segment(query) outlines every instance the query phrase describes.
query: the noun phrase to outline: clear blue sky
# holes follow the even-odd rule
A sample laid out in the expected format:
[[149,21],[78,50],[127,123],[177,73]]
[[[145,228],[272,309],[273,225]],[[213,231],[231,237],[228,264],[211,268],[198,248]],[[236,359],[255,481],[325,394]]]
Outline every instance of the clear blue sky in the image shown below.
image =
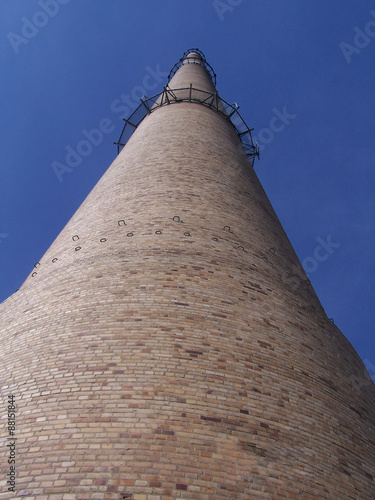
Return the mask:
[[[0,254],[0,301],[4,300],[18,288],[114,158],[117,152],[113,142],[118,139],[122,125],[121,117],[127,106],[132,112],[143,88],[151,96],[167,81],[157,74],[167,73],[189,47],[200,47],[217,73],[217,89],[225,100],[240,104],[240,111],[262,146],[261,159],[254,167],[300,259],[310,272],[310,279],[326,311],[365,360],[375,366],[374,314],[375,182],[374,158],[375,4],[370,0],[224,0],[220,1],[202,0],[0,0],[1,103]],[[63,173],[60,183],[52,167],[53,162],[64,164],[68,146],[75,149],[87,132],[97,127],[106,118],[107,128],[102,138],[71,172]],[[275,118],[278,113],[284,113],[284,129]],[[334,242],[328,253],[317,248]]]

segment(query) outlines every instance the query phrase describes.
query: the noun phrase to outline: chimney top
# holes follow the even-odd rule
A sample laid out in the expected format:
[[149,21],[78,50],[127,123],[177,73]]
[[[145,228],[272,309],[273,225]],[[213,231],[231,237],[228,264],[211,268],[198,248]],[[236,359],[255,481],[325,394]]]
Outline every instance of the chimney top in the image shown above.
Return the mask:
[[186,59],[197,59],[201,61],[202,61],[202,56],[196,52],[189,52],[191,53],[187,54]]
[[196,48],[186,50],[181,58],[174,66],[171,70],[168,76],[168,82],[170,81],[178,69],[184,64],[194,63],[202,65],[207,71],[215,87],[216,85],[216,74],[211,66],[206,60],[204,53],[200,49]]

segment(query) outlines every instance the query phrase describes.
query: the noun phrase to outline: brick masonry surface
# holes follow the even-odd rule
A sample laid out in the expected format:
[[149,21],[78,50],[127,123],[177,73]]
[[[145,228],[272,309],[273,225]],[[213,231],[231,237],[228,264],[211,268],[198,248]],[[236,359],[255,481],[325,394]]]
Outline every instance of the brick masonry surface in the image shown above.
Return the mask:
[[[245,154],[234,128],[219,112],[199,104],[182,102],[158,108],[144,119],[127,144],[40,261],[21,289],[1,304],[1,489],[0,498],[59,499],[129,499],[133,500],[212,499],[375,499],[375,388],[358,355],[323,310]],[[7,491],[8,458],[7,397],[12,393],[16,399],[16,494]],[[198,64],[182,65],[170,83],[172,89],[192,85],[212,92],[214,88],[204,68]]]

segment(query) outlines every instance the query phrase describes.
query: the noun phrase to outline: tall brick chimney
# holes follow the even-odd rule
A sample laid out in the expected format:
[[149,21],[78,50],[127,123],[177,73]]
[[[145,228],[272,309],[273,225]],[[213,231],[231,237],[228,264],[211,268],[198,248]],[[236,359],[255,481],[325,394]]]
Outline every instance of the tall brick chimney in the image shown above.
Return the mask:
[[214,72],[199,50],[188,51],[171,72],[172,78],[159,97],[143,99],[144,119],[132,124],[136,130],[120,153],[17,292],[0,305],[1,329],[1,498],[170,500],[175,499],[362,499],[375,499],[375,387],[353,347],[326,315],[251,166],[258,151],[236,108],[217,97]]

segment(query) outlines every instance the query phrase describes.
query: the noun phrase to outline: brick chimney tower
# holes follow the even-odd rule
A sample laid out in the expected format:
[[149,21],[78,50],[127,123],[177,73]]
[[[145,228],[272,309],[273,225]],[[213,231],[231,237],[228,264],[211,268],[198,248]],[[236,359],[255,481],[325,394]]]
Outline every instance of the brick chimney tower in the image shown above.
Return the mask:
[[[217,97],[214,72],[199,49],[187,51],[171,72],[171,79],[160,95],[142,99],[140,108],[128,119],[118,145],[123,149],[20,288],[0,306],[1,328],[1,498],[58,499],[204,500],[293,499],[350,499],[373,500],[375,496],[375,388],[361,360],[345,337],[327,317],[251,166],[258,151],[237,109]],[[136,129],[126,144],[124,138],[130,129]]]

